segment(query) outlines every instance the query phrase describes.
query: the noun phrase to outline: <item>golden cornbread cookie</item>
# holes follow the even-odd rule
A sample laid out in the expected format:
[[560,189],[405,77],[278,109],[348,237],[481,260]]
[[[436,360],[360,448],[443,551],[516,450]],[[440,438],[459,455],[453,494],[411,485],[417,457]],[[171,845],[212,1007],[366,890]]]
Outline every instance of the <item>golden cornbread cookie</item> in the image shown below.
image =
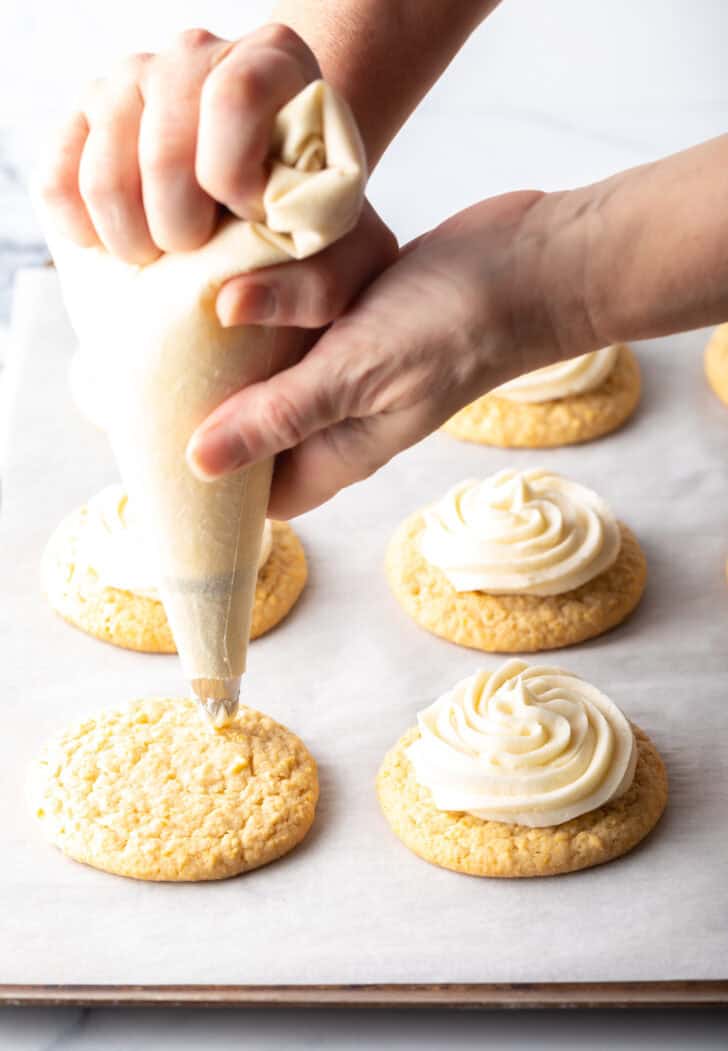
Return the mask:
[[639,401],[641,388],[640,371],[637,359],[628,346],[621,344],[615,366],[604,382],[594,390],[542,403],[517,402],[494,394],[487,394],[462,409],[444,424],[444,431],[461,440],[503,447],[545,448],[583,442],[600,437],[617,429],[633,414]]
[[715,329],[706,347],[704,358],[704,365],[706,376],[711,387],[716,394],[724,403],[728,404],[728,324],[722,324]]
[[[41,566],[42,586],[53,609],[68,622],[92,636],[124,648],[151,653],[174,654],[176,650],[163,605],[158,599],[104,585],[94,571],[77,558],[83,541],[88,509],[84,505],[66,517],[53,534],[44,553]],[[273,521],[272,526],[272,547],[270,555],[258,574],[250,637],[256,638],[273,628],[288,614],[303,590],[307,577],[307,564],[302,544],[289,523]]]
[[665,808],[668,792],[666,771],[655,746],[641,729],[634,726],[638,755],[633,783],[625,795],[597,809],[557,826],[534,828],[480,819],[470,814],[438,810],[433,804],[429,790],[418,784],[406,750],[420,736],[417,728],[409,729],[386,756],[377,778],[377,793],[384,815],[396,835],[415,853],[431,863],[469,875],[512,878],[562,874],[601,864],[627,853],[652,830]]
[[568,646],[604,633],[624,620],[640,601],[646,582],[646,560],[637,539],[627,526],[620,522],[621,546],[615,564],[580,587],[560,594],[544,597],[514,594],[492,595],[476,591],[457,592],[440,568],[427,562],[420,552],[419,542],[424,526],[424,516],[418,511],[402,523],[393,536],[386,555],[386,572],[392,591],[407,613],[423,628],[454,643],[489,652],[532,652]]
[[287,853],[302,840],[313,822],[318,795],[317,765],[299,738],[268,716],[244,707],[230,726],[216,731],[204,720],[191,700],[136,700],[120,710],[105,711],[76,725],[49,743],[30,773],[29,799],[49,841],[73,859],[114,874],[155,881],[195,881],[227,878],[261,866]]

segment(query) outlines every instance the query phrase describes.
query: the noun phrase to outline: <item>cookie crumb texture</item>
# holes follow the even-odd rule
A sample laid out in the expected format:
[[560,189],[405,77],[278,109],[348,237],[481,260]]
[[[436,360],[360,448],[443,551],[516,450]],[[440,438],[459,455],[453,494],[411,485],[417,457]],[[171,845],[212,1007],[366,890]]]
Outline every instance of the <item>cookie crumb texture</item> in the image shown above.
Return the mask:
[[598,438],[616,430],[633,414],[640,400],[641,380],[638,360],[628,346],[620,345],[618,357],[613,370],[602,384],[594,390],[543,403],[520,403],[492,394],[485,395],[461,410],[443,425],[445,432],[460,440],[508,448],[545,448],[580,443]]
[[722,324],[715,329],[706,347],[704,358],[704,367],[709,384],[715,393],[724,403],[728,404],[728,324]]
[[420,552],[419,542],[424,526],[423,514],[419,512],[402,522],[391,541],[386,556],[386,572],[392,591],[404,609],[421,627],[456,644],[488,652],[523,653],[560,648],[600,635],[620,623],[634,610],[644,591],[647,573],[646,560],[637,539],[628,527],[620,522],[621,546],[617,561],[607,570],[580,587],[560,595],[542,597],[529,595],[491,595],[475,591],[457,592],[442,571],[426,561]]
[[201,881],[227,878],[267,864],[294,848],[305,836],[313,821],[318,795],[317,764],[298,737],[266,715],[243,707],[233,725],[216,731],[203,721],[194,702],[187,700],[136,700],[123,709],[103,712],[54,738],[31,770],[29,790],[31,804],[49,840],[71,858],[112,874],[153,881]]
[[645,733],[633,726],[638,748],[638,757],[633,784],[624,796],[598,809],[560,825],[546,828],[532,828],[479,819],[469,814],[441,811],[434,806],[429,790],[418,784],[405,750],[420,736],[417,727],[407,731],[385,758],[377,779],[377,792],[383,812],[393,831],[408,848],[427,862],[462,873],[477,876],[516,878],[564,874],[608,862],[630,851],[653,829],[664,810],[668,794],[667,774],[659,753]]
[[[174,654],[176,649],[163,604],[159,600],[100,584],[98,575],[78,561],[78,551],[83,542],[87,512],[85,505],[67,516],[52,535],[43,556],[41,568],[42,587],[53,610],[69,623],[96,638],[126,649],[149,653]],[[306,557],[300,541],[289,523],[272,521],[272,552],[258,575],[251,627],[251,640],[272,629],[288,614],[303,590],[307,577]]]

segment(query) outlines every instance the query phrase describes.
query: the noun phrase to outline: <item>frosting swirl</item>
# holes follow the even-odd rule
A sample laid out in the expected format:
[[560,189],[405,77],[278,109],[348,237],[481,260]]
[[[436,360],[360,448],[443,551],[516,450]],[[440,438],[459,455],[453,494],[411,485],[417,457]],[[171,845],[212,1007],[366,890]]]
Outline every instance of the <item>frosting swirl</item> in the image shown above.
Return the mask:
[[418,715],[420,736],[407,750],[418,783],[430,790],[434,804],[439,810],[467,812],[481,819],[537,827],[555,826],[595,809],[624,794],[632,784],[637,756],[634,734],[624,714],[605,694],[575,675],[557,667],[530,665],[518,660],[509,660],[493,673],[482,670],[458,684]]
[[530,403],[540,403],[587,392],[601,385],[613,370],[617,360],[619,347],[609,346],[600,350],[550,365],[522,375],[494,389],[491,393],[512,401]]
[[619,553],[621,538],[618,524],[607,504],[590,489],[539,468],[523,471],[505,469],[481,481],[467,480],[453,487],[439,502],[424,511],[425,524],[420,539],[420,551],[427,561],[442,570],[456,591],[480,591],[492,594],[522,594],[545,596],[560,594],[579,587],[613,565]]
[[[79,558],[98,578],[102,585],[146,597],[158,599],[157,579],[158,571],[152,548],[146,539],[138,519],[134,514],[123,485],[113,483],[88,500],[83,541],[79,546]],[[270,555],[272,547],[272,529],[270,521],[265,521],[258,565],[259,572]]]

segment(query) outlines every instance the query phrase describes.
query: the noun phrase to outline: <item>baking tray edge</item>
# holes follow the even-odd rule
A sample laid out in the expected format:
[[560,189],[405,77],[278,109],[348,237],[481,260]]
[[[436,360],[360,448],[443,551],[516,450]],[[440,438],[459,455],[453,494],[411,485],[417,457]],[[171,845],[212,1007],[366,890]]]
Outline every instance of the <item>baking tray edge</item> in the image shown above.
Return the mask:
[[385,1008],[390,1007],[519,1008],[651,1007],[728,1006],[728,980],[578,983],[517,983],[338,985],[241,986],[189,985],[140,986],[128,985],[0,985],[0,1005],[39,1005],[116,1006],[189,1005],[204,1007],[244,1006],[353,1007]]

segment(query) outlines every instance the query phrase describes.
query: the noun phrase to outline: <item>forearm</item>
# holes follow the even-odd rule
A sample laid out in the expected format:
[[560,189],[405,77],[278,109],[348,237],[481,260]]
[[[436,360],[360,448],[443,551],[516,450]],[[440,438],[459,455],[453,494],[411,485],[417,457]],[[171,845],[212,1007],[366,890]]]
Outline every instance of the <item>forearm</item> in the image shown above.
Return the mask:
[[563,354],[578,353],[611,343],[654,337],[726,321],[728,312],[728,134],[656,162],[632,169],[586,188],[543,196],[523,220],[514,284],[514,315],[519,316],[519,294],[528,298],[517,324],[523,326],[526,342],[536,338],[537,331],[550,331]]
[[359,124],[372,168],[418,103],[440,76],[474,29],[497,5],[500,0],[455,0],[447,4],[439,0],[278,0],[273,11],[273,19],[287,24],[302,36],[316,55],[325,78],[340,90],[350,103]]

